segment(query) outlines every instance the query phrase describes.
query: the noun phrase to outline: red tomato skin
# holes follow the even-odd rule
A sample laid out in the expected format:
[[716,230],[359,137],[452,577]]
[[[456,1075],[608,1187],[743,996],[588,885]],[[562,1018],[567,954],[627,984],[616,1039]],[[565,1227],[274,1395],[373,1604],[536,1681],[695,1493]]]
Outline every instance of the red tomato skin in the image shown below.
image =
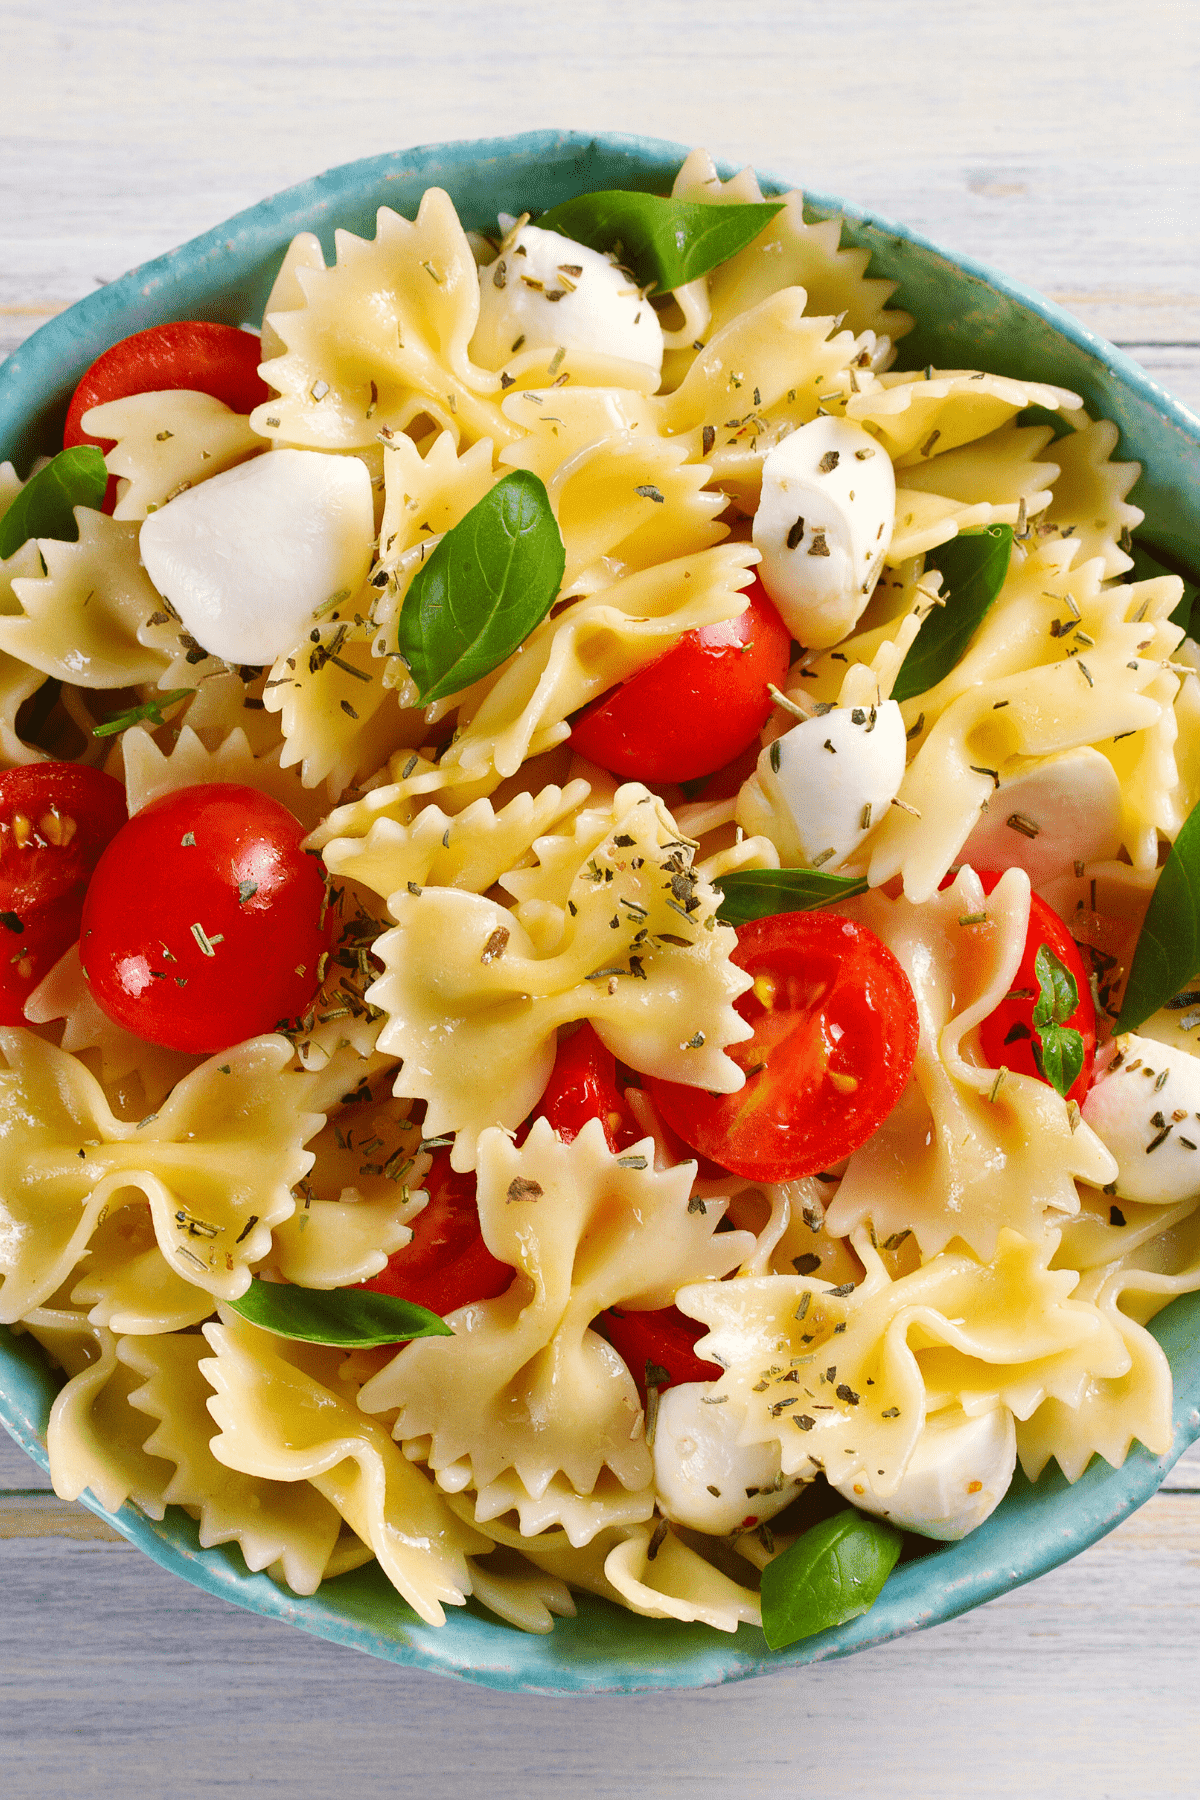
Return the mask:
[[24,1005],[31,992],[78,937],[87,883],[105,848],[127,821],[124,785],[96,769],[68,762],[46,762],[19,767],[0,773],[0,1025],[24,1025]]
[[674,1305],[663,1309],[648,1311],[608,1311],[600,1315],[598,1325],[629,1368],[644,1405],[646,1398],[646,1366],[649,1361],[665,1371],[670,1379],[659,1388],[695,1382],[717,1381],[724,1372],[719,1366],[702,1360],[695,1354],[694,1344],[707,1333],[707,1327],[686,1317]]
[[617,1154],[642,1135],[631,1118],[617,1084],[615,1057],[602,1043],[591,1025],[586,1022],[568,1038],[560,1041],[550,1079],[533,1117],[545,1117],[565,1144],[571,1142],[590,1118],[600,1118],[610,1151]]
[[576,722],[570,739],[574,751],[613,773],[652,783],[683,782],[709,775],[745,751],[769,716],[773,703],[767,684],[782,685],[790,660],[790,634],[757,578],[747,591],[749,604],[740,617],[685,634],[671,650],[587,707]]
[[320,860],[302,851],[303,827],[283,805],[255,789],[217,782],[162,795],[131,818],[101,857],[84,901],[80,945],[81,961],[95,1001],[111,1020],[150,1042],[193,1053],[209,1053],[263,1033],[303,1013],[319,987],[318,962],[329,945],[332,921],[322,922],[325,892]]
[[[1031,897],[1028,931],[1022,958],[1012,984],[1014,990],[1031,989],[1030,999],[1005,999],[979,1027],[981,1049],[987,1065],[997,1069],[1005,1064],[1011,1071],[1045,1080],[1034,1055],[1032,1016],[1040,991],[1034,964],[1038,949],[1044,942],[1075,979],[1080,1002],[1066,1024],[1080,1032],[1085,1049],[1082,1070],[1065,1097],[1082,1104],[1091,1083],[1096,1050],[1096,1018],[1091,989],[1080,952],[1061,917],[1035,893]],[[1000,872],[976,871],[987,894],[991,893],[1002,876]],[[1007,1041],[1015,1027],[1018,1035]]]
[[492,1256],[481,1235],[477,1207],[475,1174],[453,1172],[448,1151],[438,1151],[424,1183],[430,1199],[413,1222],[413,1241],[390,1257],[387,1268],[361,1285],[376,1292],[397,1296],[443,1316],[464,1306],[500,1295],[511,1283],[515,1270]]
[[[82,427],[82,416],[94,406],[140,393],[184,389],[206,392],[243,415],[270,398],[272,393],[257,371],[263,356],[258,336],[234,327],[207,321],[178,321],[151,327],[111,346],[86,370],[72,397],[64,429],[63,448],[89,444],[108,452],[116,441],[90,436]],[[110,477],[103,510],[111,514],[116,501],[116,477]]]
[[823,1171],[863,1145],[899,1099],[915,1060],[920,1029],[915,1000],[904,970],[889,949],[867,928],[835,913],[813,912],[774,915],[740,927],[732,962],[759,979],[735,1004],[740,1016],[755,1028],[755,1036],[727,1052],[749,1075],[740,1092],[722,1096],[654,1077],[649,1084],[652,1098],[669,1126],[692,1148],[746,1179],[776,1182]]

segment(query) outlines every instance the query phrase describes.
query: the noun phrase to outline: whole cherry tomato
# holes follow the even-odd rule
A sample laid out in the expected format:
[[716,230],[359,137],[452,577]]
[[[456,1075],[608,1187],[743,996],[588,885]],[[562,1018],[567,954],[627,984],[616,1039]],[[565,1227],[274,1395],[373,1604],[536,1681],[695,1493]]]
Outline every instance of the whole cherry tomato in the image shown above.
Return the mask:
[[740,927],[732,961],[754,977],[754,986],[735,1003],[740,1016],[755,1029],[753,1037],[727,1051],[748,1076],[741,1091],[722,1095],[656,1078],[649,1082],[652,1099],[667,1122],[688,1145],[746,1179],[778,1182],[825,1170],[863,1145],[899,1099],[915,1060],[919,1031],[915,999],[903,969],[891,951],[868,929],[837,914],[813,912],[773,915]]
[[87,883],[105,848],[127,821],[124,786],[99,770],[67,762],[48,762],[13,768],[0,775],[0,1024],[24,1024],[24,1001],[78,936]]
[[767,684],[780,685],[788,674],[791,636],[757,579],[748,590],[749,604],[740,617],[685,634],[671,650],[585,709],[575,723],[570,740],[575,751],[613,773],[648,782],[681,782],[708,775],[733,759],[750,744],[774,705]]
[[80,940],[81,963],[97,1004],[117,1024],[151,1042],[194,1053],[215,1051],[264,1032],[304,1012],[320,985],[319,964],[331,938],[320,859],[302,851],[303,827],[285,807],[259,790],[232,784],[204,784],[163,795],[130,818],[99,860],[84,902]]
[[393,1253],[386,1269],[361,1286],[413,1302],[443,1316],[469,1304],[502,1294],[512,1282],[514,1270],[491,1255],[482,1237],[477,1208],[475,1174],[452,1171],[448,1150],[437,1152],[424,1184],[430,1199],[413,1222],[413,1238],[408,1245]]
[[[64,449],[91,443],[107,453],[115,440],[98,439],[83,430],[83,415],[95,406],[140,393],[182,389],[205,392],[243,415],[270,398],[271,391],[257,372],[263,354],[258,336],[231,326],[207,321],[179,321],[151,327],[111,346],[84,373],[71,400],[64,429]],[[112,512],[116,497],[116,479],[110,478],[103,511]]]
[[686,1317],[675,1306],[652,1311],[609,1311],[600,1315],[598,1325],[629,1368],[644,1403],[646,1398],[646,1373],[648,1363],[654,1371],[665,1372],[667,1379],[656,1378],[653,1384],[661,1389],[685,1383],[717,1381],[723,1372],[719,1366],[701,1360],[695,1353],[695,1343],[709,1328]]
[[[1078,1005],[1065,1024],[1082,1035],[1084,1055],[1082,1069],[1065,1097],[1082,1103],[1090,1085],[1096,1049],[1096,1015],[1091,990],[1080,953],[1063,920],[1036,893],[1031,897],[1028,929],[1022,958],[1008,995],[979,1027],[981,1048],[987,1064],[995,1069],[1005,1065],[1014,1072],[1045,1079],[1038,1057],[1033,1015],[1041,987],[1034,967],[1038,949],[1045,943],[1073,977],[1078,993]],[[977,872],[986,893],[991,893],[1001,877],[1000,872]]]
[[585,1021],[571,1036],[559,1042],[553,1070],[534,1117],[545,1117],[563,1142],[570,1143],[590,1118],[600,1118],[609,1148],[614,1154],[636,1141],[642,1135],[630,1116],[617,1083],[615,1057],[601,1042],[591,1025]]

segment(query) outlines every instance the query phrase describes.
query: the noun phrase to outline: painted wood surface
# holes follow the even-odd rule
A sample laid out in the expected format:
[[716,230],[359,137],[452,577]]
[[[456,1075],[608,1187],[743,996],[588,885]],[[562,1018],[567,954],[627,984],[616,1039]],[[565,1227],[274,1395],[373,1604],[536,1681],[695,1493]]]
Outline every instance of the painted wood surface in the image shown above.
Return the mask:
[[[272,191],[341,161],[405,145],[551,125],[647,133],[707,147],[878,210],[1042,289],[1133,353],[1165,387],[1200,412],[1200,10],[1186,0],[1063,5],[935,0],[756,0],[735,9],[709,0],[579,0],[571,7],[513,0],[502,10],[471,0],[367,0],[343,14],[304,0],[123,0],[0,0],[0,39],[8,77],[0,122],[0,356],[73,299]],[[939,1629],[835,1664],[708,1693],[567,1701],[510,1697],[403,1672],[228,1607],[166,1576],[86,1513],[56,1500],[37,1468],[0,1431],[0,1783],[7,1800],[115,1793],[128,1800],[225,1794],[456,1797],[478,1786],[491,1797],[810,1794],[927,1800],[1054,1795],[1057,1800],[1157,1800],[1198,1791],[1196,1661],[1200,1652],[1200,1453],[1185,1459],[1141,1513],[1067,1567]]]

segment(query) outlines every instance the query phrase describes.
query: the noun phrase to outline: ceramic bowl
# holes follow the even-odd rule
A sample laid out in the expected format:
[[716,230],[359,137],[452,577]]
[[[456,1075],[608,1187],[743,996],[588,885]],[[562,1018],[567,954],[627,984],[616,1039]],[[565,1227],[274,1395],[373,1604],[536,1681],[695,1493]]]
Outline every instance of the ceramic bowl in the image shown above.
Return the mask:
[[[162,1566],[235,1604],[385,1659],[506,1689],[557,1693],[701,1687],[843,1655],[953,1617],[1071,1558],[1112,1529],[1154,1492],[1177,1456],[1200,1432],[1200,1293],[1175,1301],[1151,1326],[1174,1369],[1175,1440],[1161,1459],[1136,1446],[1119,1471],[1097,1458],[1072,1488],[1052,1466],[1034,1486],[1020,1476],[996,1513],[970,1537],[900,1566],[869,1614],[775,1654],[749,1625],[729,1636],[701,1626],[641,1619],[585,1594],[575,1619],[558,1621],[549,1637],[524,1635],[468,1603],[437,1630],[417,1620],[373,1565],[330,1581],[304,1599],[247,1570],[235,1546],[201,1550],[195,1523],[177,1508],[156,1524],[130,1505],[111,1516],[86,1494],[83,1502]],[[506,138],[423,147],[351,163],[277,195],[91,295],[40,329],[0,366],[0,454],[25,474],[34,456],[59,449],[67,402],[81,373],[110,343],[154,323],[188,317],[257,324],[281,255],[296,231],[315,230],[331,258],[335,226],[373,237],[375,210],[383,203],[411,217],[429,185],[448,189],[467,228],[491,228],[498,211],[540,210],[580,192],[625,187],[667,192],[687,151],[668,141],[535,131]],[[1200,422],[1155,385],[1136,364],[1047,300],[970,260],[952,257],[917,235],[829,197],[806,195],[809,217],[841,216],[844,240],[871,251],[871,273],[898,281],[895,303],[914,314],[918,326],[900,345],[900,367],[973,367],[1066,385],[1120,428],[1119,458],[1139,460],[1144,472],[1131,497],[1147,512],[1146,537],[1185,561],[1200,532]],[[44,1433],[58,1381],[36,1343],[0,1328],[0,1418],[45,1469]],[[797,184],[762,175],[768,195]]]

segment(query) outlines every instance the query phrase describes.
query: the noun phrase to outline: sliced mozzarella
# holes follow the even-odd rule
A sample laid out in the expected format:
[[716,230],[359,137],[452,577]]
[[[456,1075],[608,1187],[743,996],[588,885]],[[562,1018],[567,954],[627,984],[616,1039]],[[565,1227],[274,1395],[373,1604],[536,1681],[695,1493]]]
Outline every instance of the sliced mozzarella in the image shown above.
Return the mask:
[[770,744],[760,755],[755,773],[743,787],[738,802],[737,821],[749,833],[770,836],[784,865],[816,866],[833,870],[855,849],[879,821],[901,785],[905,770],[906,736],[899,705],[890,700],[877,708],[838,708],[803,721]]
[[1121,787],[1111,762],[1096,749],[1085,747],[1052,756],[999,784],[955,860],[978,869],[1004,869],[1015,866],[1025,869],[1034,887],[1051,880],[1077,862],[1086,863],[1114,858],[1121,844]]
[[761,499],[753,522],[753,543],[763,553],[758,575],[794,637],[808,647],[826,648],[840,641],[852,628],[866,607],[892,536],[895,514],[895,477],[890,456],[861,426],[835,417],[821,417],[797,429],[767,454],[763,463]]
[[369,575],[374,537],[372,479],[359,458],[288,449],[271,452],[214,477],[151,514],[142,525],[139,541],[142,560],[155,587],[174,607],[186,629],[205,650],[231,663],[267,665],[308,637],[315,611],[339,591],[357,592]]
[[885,1518],[896,1525],[942,1541],[958,1541],[988,1518],[1008,1490],[1016,1465],[1016,1442],[1013,1415],[1004,1405],[971,1418],[959,1407],[953,1406],[928,1418],[896,1491],[884,1499],[876,1494],[865,1472],[833,1485],[860,1510]]
[[508,239],[496,261],[480,269],[480,313],[469,352],[480,367],[498,371],[518,350],[559,347],[592,352],[642,365],[651,370],[657,387],[663,360],[663,334],[654,308],[642,297],[632,277],[599,252],[557,234],[527,224]]
[[780,1452],[776,1444],[739,1445],[737,1439],[745,1418],[733,1400],[710,1404],[714,1383],[689,1383],[670,1388],[660,1397],[653,1447],[654,1470],[660,1510],[669,1520],[712,1535],[724,1535],[748,1523],[773,1517],[795,1498],[804,1483],[781,1478]]
[[1137,1202],[1170,1204],[1200,1194],[1200,1099],[1200,1059],[1185,1050],[1130,1033],[1117,1039],[1118,1055],[1092,1087],[1083,1105],[1083,1117],[1117,1161],[1116,1194]]

